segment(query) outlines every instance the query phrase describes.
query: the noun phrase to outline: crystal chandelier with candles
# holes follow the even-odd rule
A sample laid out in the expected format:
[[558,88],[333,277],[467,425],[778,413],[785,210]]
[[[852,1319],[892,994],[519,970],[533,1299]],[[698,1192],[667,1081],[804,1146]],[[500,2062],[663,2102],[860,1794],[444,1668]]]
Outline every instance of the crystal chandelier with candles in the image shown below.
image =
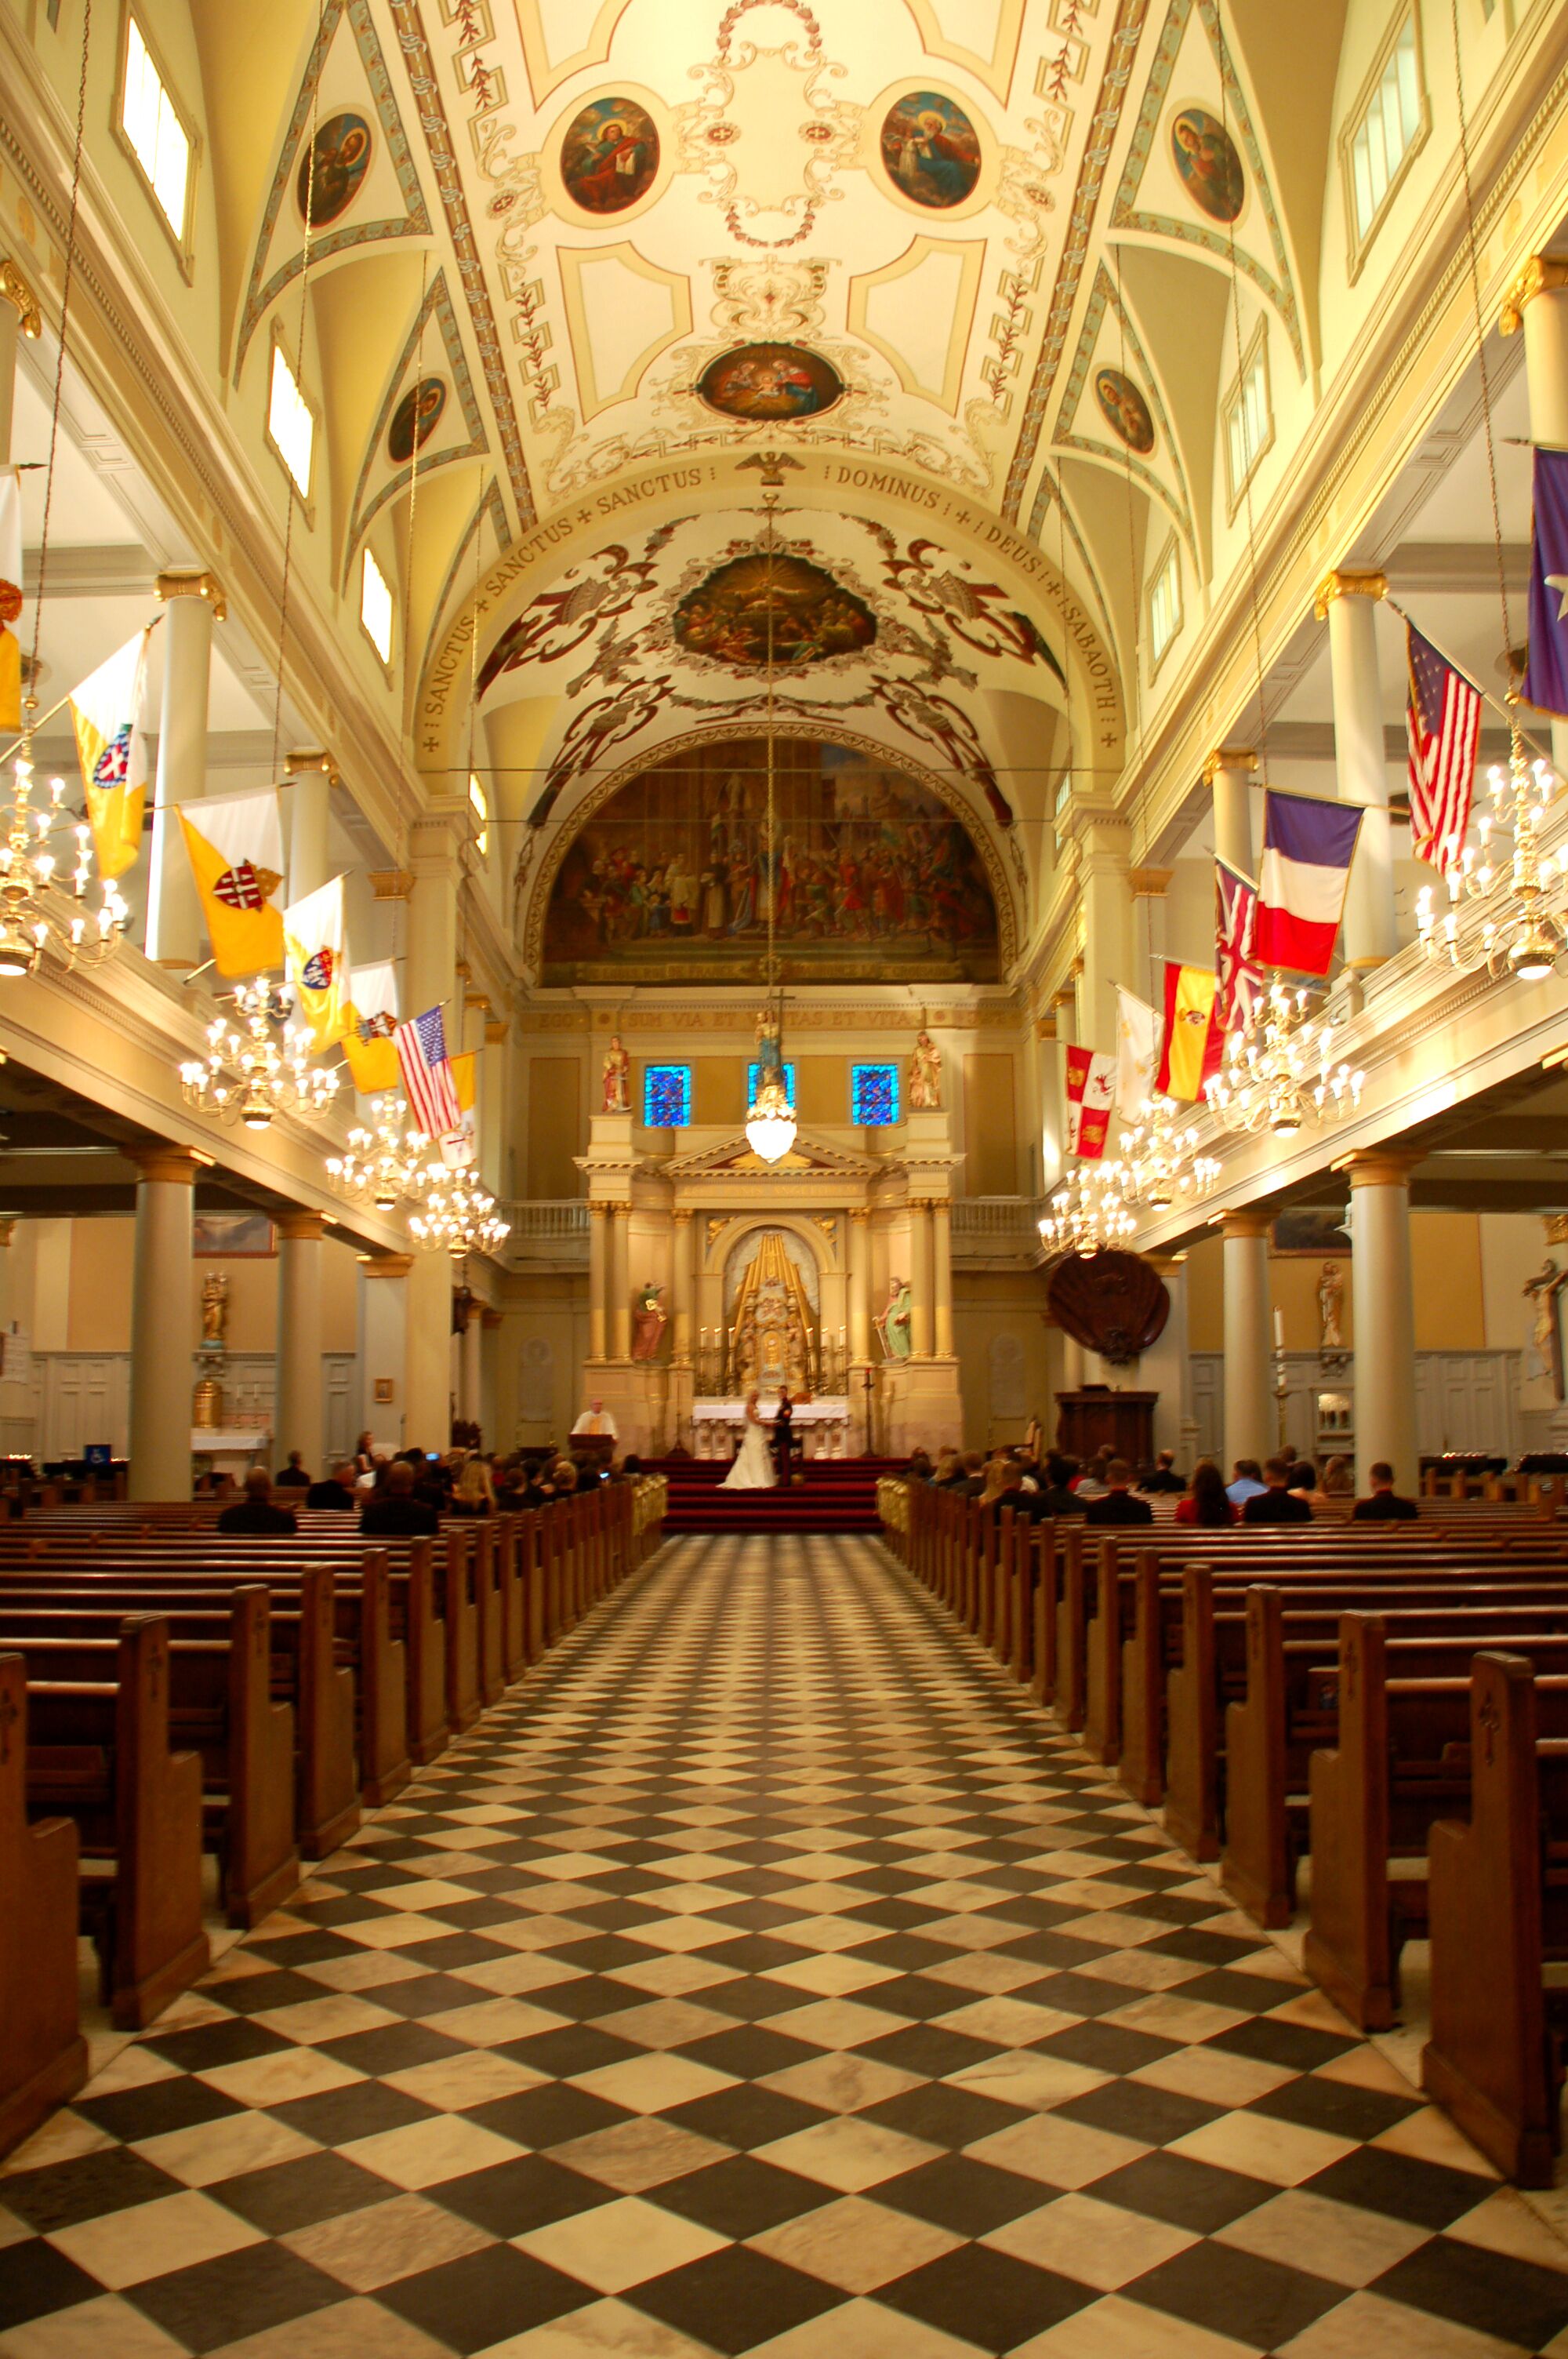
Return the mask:
[[378,1097],[372,1103],[370,1125],[357,1125],[349,1131],[345,1153],[325,1159],[330,1184],[348,1200],[387,1212],[406,1201],[419,1202],[428,1190],[433,1142],[410,1124],[406,1103],[401,1096]]
[[290,1001],[275,984],[261,977],[237,987],[232,995],[235,1018],[219,1016],[208,1026],[206,1058],[181,1063],[180,1075],[185,1102],[205,1116],[265,1130],[279,1115],[308,1120],[322,1117],[336,1098],[337,1071],[311,1064],[312,1039],[308,1028],[289,1021]]
[[131,913],[115,883],[103,878],[98,908],[90,911],[85,904],[93,872],[87,823],[71,821],[63,805],[64,781],[57,777],[49,779],[48,804],[35,801],[33,764],[26,739],[14,762],[15,788],[4,842],[0,842],[0,977],[19,978],[30,974],[47,952],[68,965],[99,963],[117,948]]
[[510,1224],[500,1217],[494,1197],[469,1177],[466,1168],[451,1169],[436,1162],[427,1167],[425,1201],[409,1215],[409,1232],[417,1245],[428,1250],[444,1249],[457,1261],[472,1253],[492,1254],[510,1233]]
[[1305,988],[1290,989],[1276,973],[1263,995],[1250,1029],[1228,1036],[1220,1071],[1206,1083],[1206,1095],[1218,1125],[1227,1131],[1289,1137],[1306,1126],[1339,1121],[1358,1106],[1366,1075],[1335,1058],[1335,1026],[1313,1018]]
[[1126,1180],[1119,1163],[1079,1163],[1050,1199],[1047,1213],[1038,1223],[1040,1234],[1049,1254],[1089,1257],[1126,1242],[1137,1226],[1126,1201]]
[[1146,1101],[1136,1122],[1123,1133],[1120,1148],[1120,1167],[1125,1201],[1158,1212],[1176,1203],[1200,1201],[1213,1191],[1222,1168],[1217,1158],[1198,1153],[1200,1132],[1195,1122],[1182,1122],[1182,1109],[1170,1098],[1156,1096]]
[[1512,723],[1509,765],[1492,765],[1487,780],[1493,810],[1477,818],[1478,849],[1467,845],[1444,875],[1447,905],[1440,913],[1432,886],[1421,888],[1416,911],[1419,938],[1428,956],[1464,970],[1486,969],[1494,979],[1544,980],[1568,953],[1568,925],[1563,920],[1568,857],[1541,852],[1537,817],[1554,794],[1553,772],[1544,760],[1529,761],[1518,726]]

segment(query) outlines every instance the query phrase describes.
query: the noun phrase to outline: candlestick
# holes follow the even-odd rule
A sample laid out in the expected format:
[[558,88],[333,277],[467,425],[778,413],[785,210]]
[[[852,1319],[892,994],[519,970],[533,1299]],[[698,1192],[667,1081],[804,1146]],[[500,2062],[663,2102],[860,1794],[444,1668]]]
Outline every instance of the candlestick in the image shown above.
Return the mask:
[[1284,1333],[1282,1310],[1277,1306],[1273,1312],[1274,1345],[1277,1352],[1282,1353],[1284,1349]]

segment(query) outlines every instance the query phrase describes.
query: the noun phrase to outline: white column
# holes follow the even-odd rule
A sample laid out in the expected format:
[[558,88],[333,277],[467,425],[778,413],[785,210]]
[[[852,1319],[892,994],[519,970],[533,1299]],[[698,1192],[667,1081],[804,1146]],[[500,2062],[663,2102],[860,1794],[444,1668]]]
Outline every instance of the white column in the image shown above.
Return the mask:
[[1387,580],[1381,572],[1337,570],[1327,576],[1318,590],[1314,609],[1320,620],[1326,616],[1330,641],[1338,799],[1363,808],[1364,815],[1349,883],[1345,919],[1345,952],[1350,966],[1365,970],[1380,964],[1398,949],[1389,791],[1376,632],[1376,605],[1387,593]]
[[298,1209],[279,1214],[275,1223],[278,1244],[278,1278],[274,1444],[275,1473],[287,1464],[289,1451],[298,1450],[312,1478],[320,1479],[324,1429],[324,1403],[321,1358],[322,1213]]
[[[1568,449],[1568,257],[1540,254],[1530,258],[1504,303],[1500,325],[1505,335],[1523,329],[1530,433],[1534,441],[1556,449]],[[1560,771],[1568,774],[1568,721],[1558,719],[1551,723],[1553,758]]]
[[287,897],[291,903],[321,887],[333,875],[330,860],[330,795],[338,776],[330,756],[319,748],[292,751],[286,759],[292,783],[288,788]]
[[1124,826],[1097,820],[1086,827],[1081,841],[1078,875],[1084,930],[1085,990],[1079,1006],[1086,1009],[1082,1044],[1099,1053],[1113,1053],[1118,1038],[1117,985],[1122,985],[1146,998],[1150,985],[1137,956],[1133,901],[1128,861],[1130,832]]
[[192,1299],[192,1212],[194,1183],[202,1166],[189,1150],[171,1147],[151,1149],[135,1158],[139,1170],[134,1252],[130,1378],[130,1498],[139,1501],[185,1501],[191,1494]]
[[1205,766],[1204,776],[1213,793],[1215,845],[1217,855],[1248,877],[1257,878],[1252,840],[1251,782],[1257,765],[1256,752],[1248,748],[1222,747],[1212,752]]
[[611,1206],[601,1201],[589,1201],[589,1359],[598,1363],[606,1357]]
[[911,1249],[911,1357],[924,1360],[932,1357],[934,1330],[932,1266],[932,1207],[929,1200],[912,1199],[909,1205]]
[[1261,1462],[1275,1451],[1276,1418],[1271,1388],[1268,1250],[1271,1216],[1268,1211],[1241,1211],[1222,1215],[1224,1292],[1225,1381],[1225,1470],[1227,1479],[1235,1459],[1247,1456]]
[[[406,1444],[407,1279],[414,1262],[409,1255],[377,1255],[362,1257],[359,1266],[358,1368],[360,1397],[358,1429],[370,1430],[379,1449],[394,1451]],[[376,1401],[376,1382],[392,1383],[392,1400]]]
[[[435,811],[415,823],[410,834],[407,952],[404,974],[405,1013],[411,1016],[441,1003],[453,1047],[460,1041],[460,1019],[454,997],[460,845],[467,832],[467,799]],[[445,1251],[416,1252],[407,1282],[406,1414],[406,1446],[428,1450],[447,1447],[451,1418],[452,1370],[451,1302],[454,1266]]]
[[35,340],[41,332],[41,315],[34,291],[13,261],[0,260],[0,464],[11,459],[15,386],[18,342],[22,334]]
[[171,571],[160,574],[155,586],[165,609],[158,636],[162,641],[163,680],[148,890],[146,954],[157,963],[189,969],[200,962],[203,920],[174,807],[201,798],[205,788],[212,624],[227,615],[222,589],[210,572]]
[[694,1241],[693,1214],[689,1208],[676,1208],[673,1213],[673,1313],[672,1365],[689,1366],[692,1359],[692,1311],[694,1283],[693,1261]]
[[470,1422],[482,1426],[482,1363],[483,1306],[474,1301],[468,1309],[462,1340],[462,1417]]
[[935,1351],[937,1357],[953,1357],[954,1349],[951,1224],[951,1206],[946,1199],[934,1200],[931,1208]]
[[1189,1473],[1195,1428],[1190,1410],[1190,1372],[1186,1256],[1179,1254],[1144,1256],[1164,1282],[1171,1300],[1166,1327],[1156,1343],[1140,1358],[1138,1379],[1140,1385],[1159,1393],[1153,1414],[1153,1441],[1156,1451],[1168,1449],[1174,1453],[1183,1471]]
[[629,1230],[631,1207],[629,1201],[611,1205],[609,1271],[609,1331],[610,1356],[615,1360],[628,1360],[631,1350],[631,1317],[629,1256]]
[[1368,1490],[1368,1468],[1379,1460],[1392,1465],[1397,1487],[1412,1496],[1419,1488],[1413,1292],[1410,1226],[1409,1180],[1420,1153],[1375,1148],[1351,1157],[1348,1166],[1353,1209],[1354,1409],[1358,1490]]

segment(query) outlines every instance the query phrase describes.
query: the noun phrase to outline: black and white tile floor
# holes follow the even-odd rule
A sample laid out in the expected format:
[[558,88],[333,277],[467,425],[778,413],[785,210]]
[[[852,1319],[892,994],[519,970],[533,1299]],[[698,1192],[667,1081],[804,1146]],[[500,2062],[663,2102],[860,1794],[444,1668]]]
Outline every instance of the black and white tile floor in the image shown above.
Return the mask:
[[871,1541],[723,1538],[679,1542],[362,1836],[5,2165],[0,2179],[0,2350],[10,2359],[432,2359],[449,2352],[503,2359],[973,2359],[978,2353],[1042,2359],[1456,2359],[1568,2351],[1568,2249],[1179,1854],[947,1626]]

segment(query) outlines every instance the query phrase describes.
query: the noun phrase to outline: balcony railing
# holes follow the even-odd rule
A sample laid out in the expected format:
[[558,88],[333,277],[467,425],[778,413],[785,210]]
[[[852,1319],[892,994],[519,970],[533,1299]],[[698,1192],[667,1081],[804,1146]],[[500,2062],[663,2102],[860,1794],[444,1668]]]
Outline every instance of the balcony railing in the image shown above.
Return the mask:
[[1044,1206],[1022,1196],[957,1198],[952,1201],[952,1235],[955,1256],[968,1258],[1032,1256],[1039,1247],[1038,1223]]
[[514,1252],[529,1246],[563,1245],[572,1241],[586,1241],[589,1223],[589,1207],[586,1199],[561,1200],[508,1200],[502,1204],[502,1215],[511,1223],[510,1247]]

